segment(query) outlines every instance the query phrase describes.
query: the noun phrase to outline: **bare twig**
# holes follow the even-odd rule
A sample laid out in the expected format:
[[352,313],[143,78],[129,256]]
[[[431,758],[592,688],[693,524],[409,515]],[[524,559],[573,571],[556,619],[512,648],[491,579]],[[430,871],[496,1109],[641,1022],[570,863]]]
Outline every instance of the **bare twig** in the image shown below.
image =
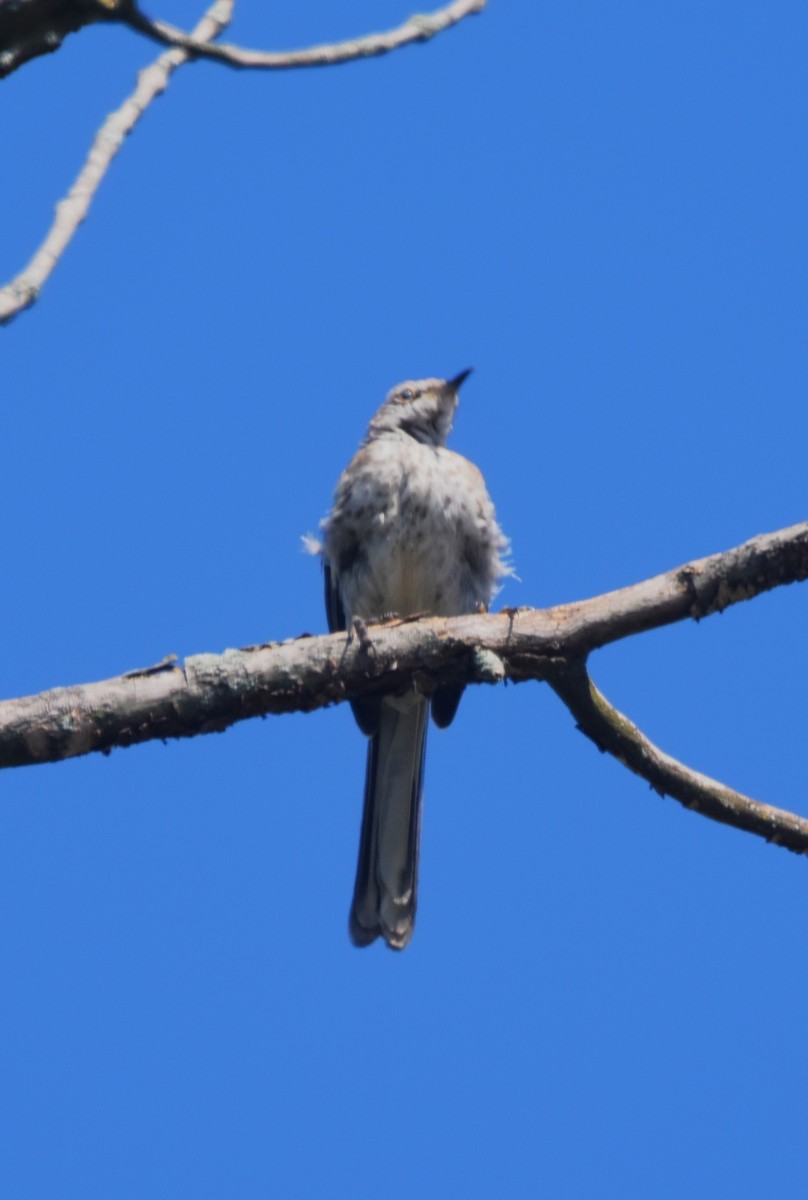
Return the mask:
[[638,775],[647,780],[658,794],[671,796],[686,807],[714,820],[754,834],[803,854],[808,853],[808,820],[792,813],[754,800],[684,765],[655,746],[630,720],[611,705],[590,679],[583,663],[579,662],[552,674],[550,684],[574,716],[581,731],[603,751],[612,755]]
[[235,68],[279,70],[306,67],[330,66],[385,54],[413,43],[426,41],[471,15],[478,14],[485,6],[488,0],[455,0],[431,13],[413,15],[397,28],[381,33],[375,33],[337,43],[319,45],[301,50],[284,52],[253,50],[232,45],[206,45],[166,22],[149,18],[133,5],[121,13],[121,19],[135,29],[160,43],[183,48],[193,56],[216,61]]
[[526,609],[451,618],[398,619],[367,627],[364,637],[307,637],[215,655],[194,656],[178,666],[173,658],[117,678],[0,703],[0,768],[50,761],[150,740],[218,732],[247,717],[312,709],[373,692],[403,691],[414,686],[425,693],[446,682],[493,683],[502,680],[548,680],[588,736],[661,791],[710,817],[803,852],[808,852],[808,820],[754,801],[686,767],[658,749],[593,687],[585,668],[586,657],[593,648],[679,620],[698,619],[776,587],[808,578],[808,522],[752,539],[738,548],[693,562],[640,584],[580,602],[541,611]]
[[[35,302],[43,286],[52,273],[87,212],[112,160],[151,102],[166,89],[171,74],[189,59],[189,54],[178,48],[161,55],[154,63],[139,73],[136,89],[120,108],[111,114],[98,131],[86,162],[65,199],[57,205],[54,223],[43,242],[23,271],[0,291],[0,324],[6,323]],[[201,41],[216,37],[231,20],[234,0],[217,0],[194,29],[194,37]]]
[[299,51],[277,52],[252,51],[233,46],[214,46],[210,44],[232,19],[234,0],[217,0],[189,36],[165,23],[148,19],[130,0],[101,0],[101,5],[88,20],[99,19],[98,12],[106,12],[107,18],[124,22],[172,49],[139,74],[137,88],[120,109],[110,115],[98,132],[86,162],[66,198],[57,205],[54,222],[45,239],[23,271],[0,290],[0,324],[7,323],[34,303],[82,222],[113,158],[150,103],[167,88],[169,75],[185,62],[205,56],[235,67],[273,69],[334,65],[387,53],[412,43],[425,41],[469,16],[482,10],[488,0],[457,0],[430,14],[413,16],[396,29],[329,45],[322,45]]

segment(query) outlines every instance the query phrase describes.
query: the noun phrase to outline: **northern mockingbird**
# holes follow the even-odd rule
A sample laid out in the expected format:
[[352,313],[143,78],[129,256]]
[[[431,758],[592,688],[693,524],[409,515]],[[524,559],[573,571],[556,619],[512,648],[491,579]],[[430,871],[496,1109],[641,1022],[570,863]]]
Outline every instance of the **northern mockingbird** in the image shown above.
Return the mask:
[[[499,579],[511,571],[503,559],[509,545],[500,528],[481,473],[470,461],[444,447],[468,369],[450,380],[428,379],[403,383],[392,389],[370,423],[362,444],[337,483],[332,511],[321,523],[323,541],[309,546],[323,555],[328,622],[331,632],[352,628],[354,620],[371,621],[395,614],[457,615],[487,609]],[[462,686],[439,687],[429,699],[412,690],[407,695],[360,698],[351,704],[360,729],[370,737],[357,872],[349,925],[353,943],[364,947],[381,935],[391,948],[402,949],[412,936],[416,906],[421,803],[428,712],[440,728],[450,724],[461,698]]]

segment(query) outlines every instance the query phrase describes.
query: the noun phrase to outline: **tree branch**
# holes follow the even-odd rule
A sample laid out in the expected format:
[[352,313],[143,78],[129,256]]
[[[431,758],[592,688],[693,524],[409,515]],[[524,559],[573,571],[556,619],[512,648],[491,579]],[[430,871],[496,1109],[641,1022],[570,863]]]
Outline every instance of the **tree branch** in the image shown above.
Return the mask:
[[523,609],[450,618],[396,619],[351,633],[312,637],[187,658],[182,666],[173,658],[110,680],[59,689],[0,703],[0,768],[47,762],[150,740],[218,732],[245,718],[295,711],[307,711],[374,692],[400,692],[415,687],[427,695],[439,684],[547,680],[591,739],[645,779],[656,789],[707,816],[808,854],[808,820],[755,801],[696,772],[664,754],[598,692],[586,672],[585,659],[594,648],[680,620],[699,619],[771,589],[808,578],[808,526],[807,522],[751,539],[737,548],[689,563],[647,581],[587,600],[544,610]]
[[[87,159],[68,194],[56,207],[55,220],[45,239],[23,271],[0,290],[0,324],[5,324],[34,303],[86,215],[111,162],[152,101],[166,89],[172,73],[189,60],[189,53],[176,48],[163,54],[152,64],[139,73],[136,89],[118,110],[110,114],[97,133]],[[194,29],[194,37],[201,41],[217,37],[231,20],[235,0],[217,0]]]
[[[396,29],[329,45],[322,45],[299,51],[281,52],[252,51],[233,46],[214,46],[210,44],[231,21],[235,0],[217,0],[190,35],[165,23],[148,19],[131,0],[76,0],[38,4],[26,0],[25,15],[31,14],[25,29],[19,23],[6,29],[0,19],[0,69],[7,73],[29,57],[57,48],[64,34],[90,22],[103,19],[123,22],[172,49],[139,74],[135,92],[104,122],[93,143],[87,161],[65,199],[57,205],[55,219],[45,239],[25,268],[0,290],[0,326],[33,305],[83,220],[113,158],[152,101],[165,90],[171,73],[185,63],[203,56],[239,68],[278,69],[334,65],[387,53],[412,43],[425,41],[482,9],[488,0],[456,0],[430,14],[413,16]],[[0,18],[18,7],[21,0],[0,0]],[[37,11],[40,15],[39,42],[28,27]],[[59,10],[58,35],[55,11]]]
[[481,12],[488,0],[452,0],[454,1],[431,13],[413,15],[400,26],[383,33],[375,33],[337,43],[319,45],[301,50],[284,52],[254,50],[232,45],[207,45],[166,22],[149,18],[134,4],[124,6],[119,17],[133,28],[160,43],[184,49],[192,56],[215,61],[234,68],[279,70],[306,67],[332,66],[364,58],[380,56],[413,43],[426,41],[469,16]]
[[562,613],[567,637],[574,628],[580,636],[579,651],[585,653],[633,634],[660,627],[688,618],[699,620],[776,587],[808,579],[808,521],[767,534],[760,535],[731,550],[690,562],[644,582],[582,602],[563,606],[553,611]]
[[714,820],[754,834],[799,853],[808,854],[808,820],[792,813],[754,800],[688,767],[660,750],[625,716],[611,705],[590,679],[582,661],[553,673],[548,682],[576,719],[579,728],[603,752],[609,753],[635,773],[645,779],[660,796],[670,795],[686,807]]

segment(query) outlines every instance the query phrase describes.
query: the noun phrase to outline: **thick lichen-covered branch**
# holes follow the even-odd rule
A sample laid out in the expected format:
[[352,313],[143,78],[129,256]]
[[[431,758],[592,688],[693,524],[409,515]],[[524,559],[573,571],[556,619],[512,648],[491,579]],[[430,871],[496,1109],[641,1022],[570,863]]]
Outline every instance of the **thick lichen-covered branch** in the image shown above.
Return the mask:
[[774,588],[808,578],[808,522],[755,538],[731,550],[686,564],[653,579],[584,601],[543,610],[523,609],[446,618],[395,619],[342,634],[295,639],[237,650],[193,656],[180,663],[175,658],[107,680],[63,688],[0,703],[0,766],[32,765],[153,740],[194,736],[219,731],[246,718],[318,708],[373,692],[405,691],[414,687],[428,695],[440,682],[495,683],[504,679],[549,681],[588,737],[662,791],[703,814],[800,851],[808,852],[808,821],[743,796],[665,755],[597,691],[586,672],[586,657],[597,647],[677,621],[702,618]]

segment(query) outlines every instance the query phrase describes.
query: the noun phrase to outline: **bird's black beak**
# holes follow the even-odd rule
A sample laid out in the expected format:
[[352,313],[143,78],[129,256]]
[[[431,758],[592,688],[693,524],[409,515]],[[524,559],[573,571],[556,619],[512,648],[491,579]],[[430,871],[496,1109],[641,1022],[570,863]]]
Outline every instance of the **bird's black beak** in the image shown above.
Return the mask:
[[458,391],[463,383],[473,371],[473,368],[469,368],[462,371],[451,380],[447,381],[449,385],[454,391]]

